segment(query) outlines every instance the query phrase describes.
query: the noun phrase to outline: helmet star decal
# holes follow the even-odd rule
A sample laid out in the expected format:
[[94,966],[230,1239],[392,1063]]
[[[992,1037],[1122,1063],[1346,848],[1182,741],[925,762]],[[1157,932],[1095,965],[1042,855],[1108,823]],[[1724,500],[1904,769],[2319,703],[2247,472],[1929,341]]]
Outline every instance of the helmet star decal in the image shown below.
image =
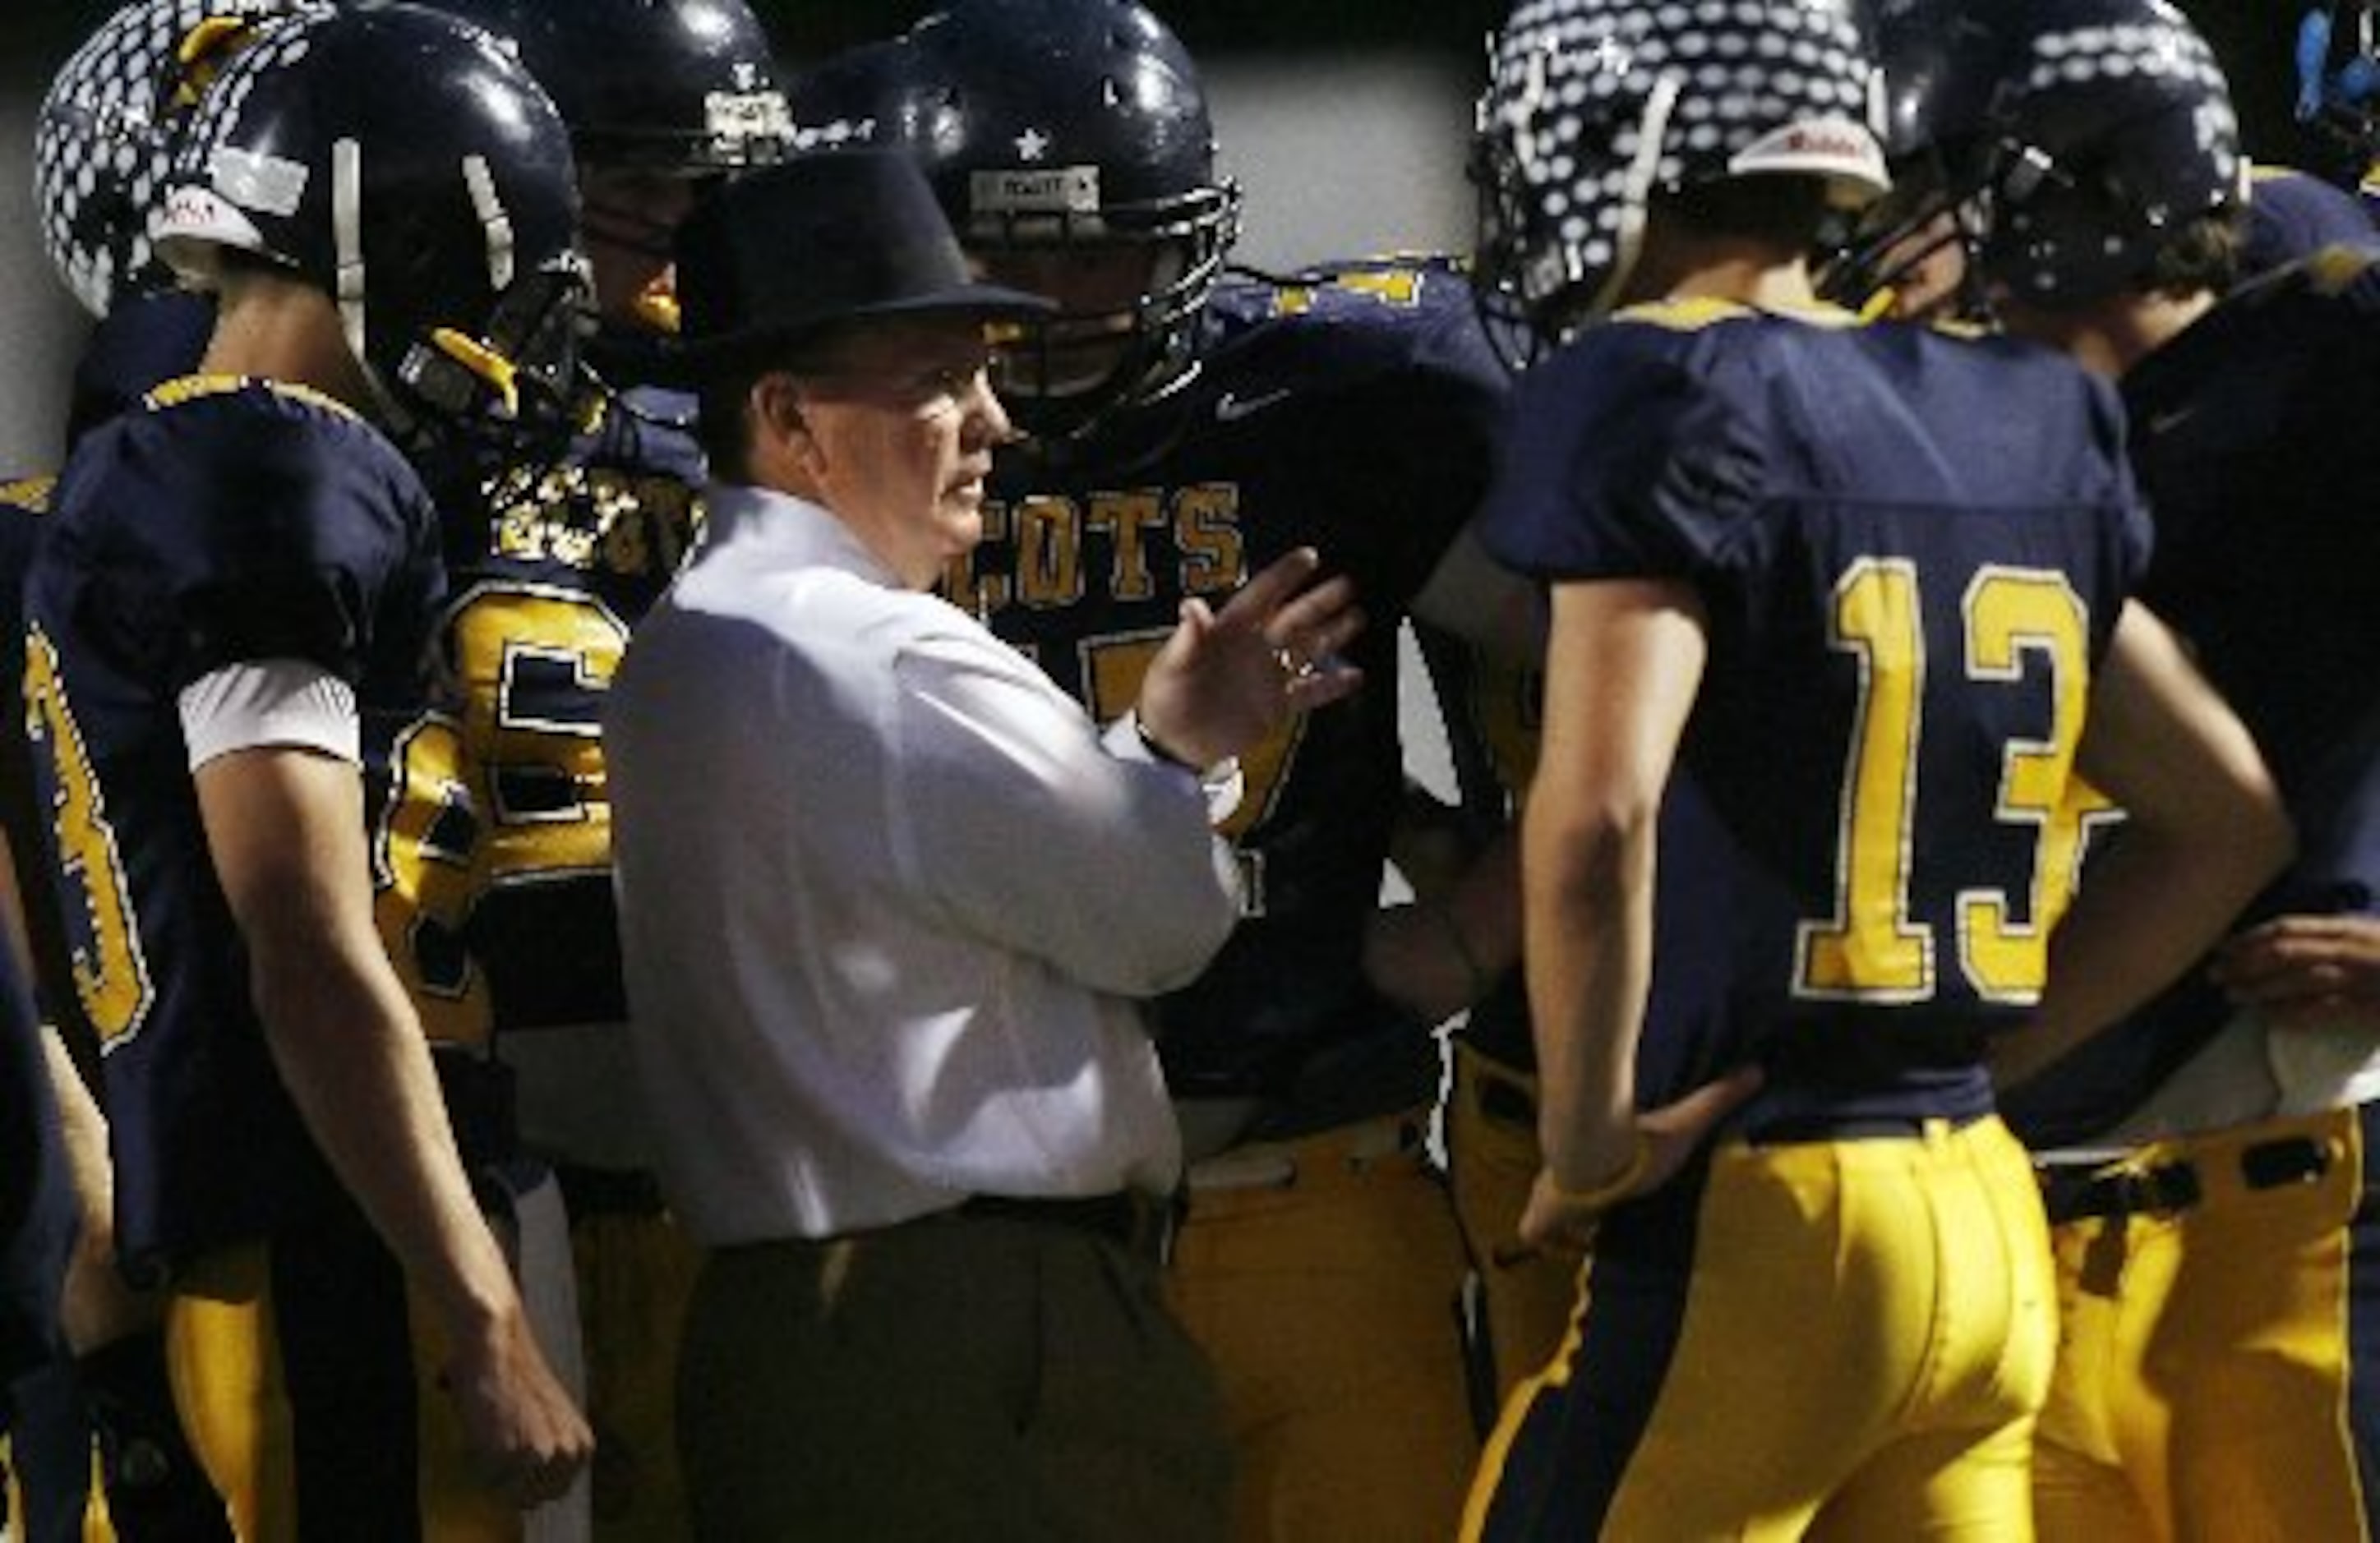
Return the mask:
[[1027,163],[1040,161],[1046,154],[1051,141],[1048,135],[1037,128],[1029,128],[1015,138],[1014,142],[1020,159]]

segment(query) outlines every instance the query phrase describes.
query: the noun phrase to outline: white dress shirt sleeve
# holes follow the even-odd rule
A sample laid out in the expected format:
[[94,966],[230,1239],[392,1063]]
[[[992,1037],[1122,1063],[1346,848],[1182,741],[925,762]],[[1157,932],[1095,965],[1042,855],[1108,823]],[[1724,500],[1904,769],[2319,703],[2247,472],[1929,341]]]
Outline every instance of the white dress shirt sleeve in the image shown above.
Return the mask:
[[956,924],[1012,949],[1034,954],[1087,987],[1121,995],[1149,996],[1182,986],[1202,970],[1238,919],[1236,866],[1228,846],[1210,830],[1206,792],[1196,776],[1178,767],[1112,752],[1085,712],[1026,659],[995,639],[951,633],[912,643],[898,658],[893,848],[916,891],[935,896]]

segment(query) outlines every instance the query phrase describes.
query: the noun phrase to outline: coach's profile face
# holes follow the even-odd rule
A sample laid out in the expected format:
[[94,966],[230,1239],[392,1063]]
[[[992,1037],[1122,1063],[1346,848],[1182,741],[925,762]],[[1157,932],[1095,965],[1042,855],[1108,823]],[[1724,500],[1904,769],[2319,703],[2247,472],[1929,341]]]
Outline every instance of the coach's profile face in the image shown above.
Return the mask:
[[754,387],[762,435],[778,438],[811,496],[855,531],[906,588],[930,589],[949,561],[972,550],[983,538],[984,481],[992,466],[992,449],[1011,436],[1010,420],[989,383],[992,354],[982,316],[962,312],[875,320],[841,327]]

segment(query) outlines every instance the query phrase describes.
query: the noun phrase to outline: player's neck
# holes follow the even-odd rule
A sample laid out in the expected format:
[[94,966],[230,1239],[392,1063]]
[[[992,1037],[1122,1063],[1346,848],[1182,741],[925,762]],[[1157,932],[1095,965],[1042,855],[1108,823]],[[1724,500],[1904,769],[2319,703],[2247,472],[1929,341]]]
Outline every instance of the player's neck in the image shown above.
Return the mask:
[[1628,301],[1718,299],[1762,309],[1809,309],[1818,303],[1804,254],[1771,242],[1728,236],[1708,237],[1657,227],[1650,232],[1629,287]]
[[2212,291],[2199,290],[2181,295],[2169,292],[2127,292],[2078,307],[2051,309],[2004,301],[2001,311],[2009,331],[2058,346],[2093,372],[2115,381],[2192,325],[2216,303]]
[[226,284],[221,296],[215,327],[200,366],[201,372],[261,378],[310,387],[366,411],[370,405],[370,390],[346,345],[334,304],[317,289],[274,275],[246,273]]

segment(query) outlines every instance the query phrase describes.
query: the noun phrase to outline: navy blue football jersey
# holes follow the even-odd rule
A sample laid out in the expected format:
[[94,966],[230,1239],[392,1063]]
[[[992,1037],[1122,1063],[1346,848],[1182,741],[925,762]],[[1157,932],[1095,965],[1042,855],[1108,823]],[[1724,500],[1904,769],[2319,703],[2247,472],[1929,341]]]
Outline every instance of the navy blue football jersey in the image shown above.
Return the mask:
[[38,1366],[58,1360],[68,1353],[58,1314],[64,1279],[78,1231],[78,1216],[59,1117],[40,1036],[45,1032],[35,1012],[22,964],[13,949],[0,942],[0,1379],[12,1379]]
[[138,407],[90,431],[70,457],[36,543],[25,593],[25,697],[78,997],[100,1040],[115,1172],[118,1247],[133,1268],[259,1233],[325,1203],[336,1190],[273,1069],[248,988],[248,957],[211,863],[177,710],[179,692],[214,669],[244,661],[293,657],[313,662],[354,686],[369,746],[411,714],[421,697],[429,631],[443,592],[433,507],[412,469],[384,438],[346,408],[313,393],[256,381],[188,377],[161,385]]
[[2068,794],[2091,675],[2146,552],[2146,526],[2122,457],[2121,415],[2110,390],[2048,351],[1898,325],[1859,326],[1840,311],[1769,314],[1719,302],[1692,302],[1633,311],[1585,334],[1527,376],[1484,537],[1500,558],[1551,581],[1645,578],[1689,585],[1707,614],[1708,663],[1681,758],[1739,853],[1730,1029],[1773,1069],[1764,1102],[1784,1114],[1803,1097],[1846,1110],[1822,1085],[1854,1087],[1850,1102],[1878,1113],[1973,1112],[1989,1100],[1977,1059],[1985,1033],[2021,1022],[2045,981],[2047,934],[2071,892],[2082,832]]
[[[1396,1022],[1363,987],[1360,956],[1402,788],[1396,693],[1398,622],[1486,489],[1505,378],[1478,332],[1463,276],[1444,265],[1376,263],[1289,284],[1235,278],[1208,306],[1196,376],[1162,401],[1120,416],[1087,440],[1004,451],[996,460],[982,545],[949,573],[944,592],[1027,653],[1104,722],[1124,711],[1188,595],[1220,602],[1249,575],[1297,545],[1316,546],[1327,571],[1353,577],[1369,623],[1350,654],[1368,680],[1356,697],[1306,716],[1242,758],[1247,796],[1229,826],[1244,870],[1244,922],[1199,980],[1157,1003],[1160,1051],[1176,1093],[1282,1094],[1321,1048],[1394,1038],[1418,1068],[1431,1055],[1427,1035]],[[1413,1096],[1402,1088],[1380,1095],[1391,1108]]]
[[697,533],[704,468],[690,431],[695,404],[686,394],[639,387],[608,403],[602,419],[555,465],[460,469],[436,485],[452,597],[439,637],[443,687],[435,707],[400,740],[400,789],[381,835],[393,882],[382,897],[382,930],[418,1006],[440,1036],[477,1041],[492,1030],[616,1021],[626,1015],[611,883],[610,808],[600,733],[601,706],[631,630],[666,587]]
[[[56,482],[55,476],[44,475],[0,481],[0,678],[21,680],[23,674],[22,594],[38,531],[49,511]],[[21,735],[0,735],[0,753],[10,747],[21,754]]]
[[124,296],[92,330],[76,363],[70,390],[67,439],[69,449],[85,432],[133,407],[156,384],[197,371],[216,320],[212,295],[177,290]]
[[[9,840],[13,871],[33,954],[30,974],[37,1006],[44,1020],[58,1026],[81,1063],[96,1065],[96,1042],[82,1021],[79,1002],[69,983],[72,973],[57,919],[54,876],[55,871],[49,824],[36,790],[32,748],[19,715],[14,732],[0,735],[0,820]],[[50,508],[56,478],[45,475],[0,483],[0,678],[22,682],[25,663],[24,589],[38,534]]]
[[[2380,469],[2380,270],[2372,252],[2336,249],[2242,288],[2126,373],[2121,392],[2132,419],[2131,459],[2154,515],[2157,550],[2143,582],[2142,598],[2190,642],[2197,662],[2252,732],[2297,826],[2297,856],[2244,921],[2282,913],[2380,910],[2380,524],[2371,505]],[[2022,1134],[2042,1143],[2082,1140],[2122,1116],[2228,1018],[2223,996],[2193,971],[2149,1010],[2104,1035],[2010,1101]]]

